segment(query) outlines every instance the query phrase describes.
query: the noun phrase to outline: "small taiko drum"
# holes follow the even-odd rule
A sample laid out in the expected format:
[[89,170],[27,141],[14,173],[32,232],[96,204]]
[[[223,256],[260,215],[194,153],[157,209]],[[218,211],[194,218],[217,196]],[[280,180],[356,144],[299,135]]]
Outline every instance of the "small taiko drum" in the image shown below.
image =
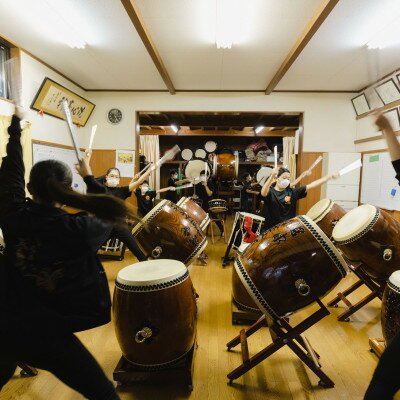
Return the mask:
[[357,261],[363,263],[362,268],[371,278],[381,282],[385,282],[393,272],[399,269],[400,257],[400,223],[395,220],[390,214],[371,205],[362,205],[350,211],[342,217],[333,229],[332,236],[336,245],[350,261]]
[[172,259],[180,261],[187,265],[203,251],[207,244],[207,240],[203,232],[197,224],[189,217],[187,213],[171,201],[163,200],[156,206],[133,228],[132,233],[140,248],[144,255],[153,259],[162,258]]
[[120,270],[117,276],[116,281],[113,302],[113,312],[116,335],[124,357],[131,363],[144,368],[160,368],[170,366],[184,357],[194,347],[196,332],[197,309],[194,291],[188,270],[183,263],[173,260],[160,259],[136,263]]
[[238,177],[239,163],[239,158],[237,153],[233,154],[224,153],[222,154],[218,154],[214,157],[213,162],[213,176],[219,181],[232,181]]
[[299,216],[279,224],[268,230],[248,247],[246,251],[235,260],[235,269],[242,283],[259,309],[263,312],[277,318],[289,315],[294,312],[311,304],[331,291],[347,273],[346,262],[330,240],[318,226],[308,216]]
[[209,224],[210,220],[209,214],[205,211],[194,201],[188,197],[183,197],[178,201],[177,205],[185,211],[199,226],[204,232]]
[[208,202],[209,207],[209,211],[213,212],[214,213],[225,213],[228,209],[226,200],[222,199],[213,199]]
[[329,199],[323,199],[318,202],[308,211],[306,215],[316,222],[325,234],[331,238],[333,229],[337,223],[346,213],[346,211],[334,201]]
[[381,320],[383,336],[387,346],[393,338],[400,330],[400,270],[393,272],[389,278],[385,289],[383,294],[381,312]]

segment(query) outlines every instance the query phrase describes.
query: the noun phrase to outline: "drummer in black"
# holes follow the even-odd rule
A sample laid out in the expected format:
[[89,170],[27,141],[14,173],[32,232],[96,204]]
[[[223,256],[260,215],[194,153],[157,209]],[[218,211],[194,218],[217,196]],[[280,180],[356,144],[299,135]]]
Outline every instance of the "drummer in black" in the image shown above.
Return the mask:
[[292,218],[296,216],[296,206],[298,200],[307,196],[307,192],[308,190],[319,186],[332,179],[338,178],[339,174],[334,174],[326,176],[307,185],[296,188],[290,186],[290,171],[285,168],[275,168],[261,190],[261,194],[265,199],[264,210],[265,224],[264,228],[268,229],[279,223]]
[[247,212],[249,212],[250,208],[249,203],[250,195],[253,194],[257,195],[261,194],[259,192],[252,189],[254,185],[255,186],[259,184],[256,182],[252,182],[252,179],[250,173],[246,173],[243,177],[243,188],[241,191],[241,207],[242,211]]
[[190,182],[190,179],[184,179],[178,180],[178,172],[176,169],[172,169],[171,171],[170,169],[170,177],[166,186],[175,188],[175,190],[168,190],[166,195],[166,199],[176,203],[178,202],[178,198],[176,190],[176,186],[179,185]]
[[[365,395],[364,400],[393,399],[395,395],[400,389],[400,381],[399,377],[400,363],[400,330],[390,342],[386,344],[386,348],[380,358],[372,379]],[[395,133],[389,121],[384,115],[379,114],[375,122],[378,127],[383,133],[387,142],[389,152],[392,162],[393,167],[396,173],[396,178],[400,183],[400,146]]]

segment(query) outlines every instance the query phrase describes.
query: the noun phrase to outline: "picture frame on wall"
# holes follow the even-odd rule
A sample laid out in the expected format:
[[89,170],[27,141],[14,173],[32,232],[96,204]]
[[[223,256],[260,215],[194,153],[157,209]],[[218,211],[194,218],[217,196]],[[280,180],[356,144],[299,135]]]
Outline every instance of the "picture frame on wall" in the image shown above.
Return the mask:
[[89,118],[95,107],[95,104],[77,94],[61,85],[51,79],[46,77],[43,81],[31,105],[31,109],[47,114],[60,119],[64,119],[64,116],[61,103],[65,98],[68,102],[73,122],[74,123],[80,126],[85,126]]
[[400,115],[398,107],[394,108],[385,112],[384,113],[384,114],[391,124],[392,127],[394,131],[399,131],[400,129]]
[[378,85],[374,88],[380,98],[385,105],[391,103],[395,101],[400,100],[400,91],[392,77],[391,78]]
[[370,111],[370,107],[367,99],[364,93],[362,93],[351,100],[357,116],[361,115]]

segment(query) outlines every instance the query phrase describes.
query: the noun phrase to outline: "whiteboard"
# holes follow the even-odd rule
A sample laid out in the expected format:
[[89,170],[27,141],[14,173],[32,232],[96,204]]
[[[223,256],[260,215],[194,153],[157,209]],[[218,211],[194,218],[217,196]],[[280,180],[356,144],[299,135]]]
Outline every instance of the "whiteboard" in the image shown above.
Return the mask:
[[387,152],[377,152],[375,153],[368,153],[363,155],[362,183],[360,201],[365,204],[371,204],[378,207],[390,210],[396,210],[400,211],[400,186],[395,176],[396,174],[392,165],[389,153]]
[[[37,162],[50,159],[55,160],[61,161],[65,163],[71,168],[73,176],[73,180],[72,187],[76,190],[82,193],[86,193],[86,185],[81,177],[77,173],[74,166],[77,162],[76,155],[74,150],[48,145],[36,143],[32,143],[33,159],[33,165]],[[82,157],[84,154],[82,151]]]

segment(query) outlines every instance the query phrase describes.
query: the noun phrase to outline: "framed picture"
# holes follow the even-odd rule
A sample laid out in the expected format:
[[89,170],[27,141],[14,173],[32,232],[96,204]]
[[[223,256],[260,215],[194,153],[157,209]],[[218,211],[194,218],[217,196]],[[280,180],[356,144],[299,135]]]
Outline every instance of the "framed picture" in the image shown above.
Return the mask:
[[351,100],[354,108],[357,115],[358,116],[367,112],[370,111],[370,107],[367,99],[364,93],[363,93],[352,99]]
[[68,101],[73,122],[74,123],[81,126],[85,126],[95,106],[94,104],[68,89],[52,80],[46,77],[38,91],[31,105],[31,109],[37,110],[60,119],[64,119],[61,102],[65,99]]
[[400,99],[400,91],[392,78],[390,78],[384,82],[374,88],[378,95],[380,97],[384,104],[388,104],[392,102],[396,101]]
[[400,129],[400,118],[399,109],[397,108],[395,108],[384,112],[384,114],[388,119],[394,131],[399,131]]

